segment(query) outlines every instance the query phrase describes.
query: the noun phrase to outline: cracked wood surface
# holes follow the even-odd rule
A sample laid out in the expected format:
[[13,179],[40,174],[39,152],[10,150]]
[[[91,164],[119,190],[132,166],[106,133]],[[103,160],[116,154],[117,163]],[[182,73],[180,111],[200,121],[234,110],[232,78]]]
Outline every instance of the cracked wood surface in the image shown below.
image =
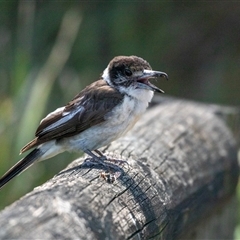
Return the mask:
[[[92,239],[176,239],[190,234],[197,225],[208,217],[214,214],[216,209],[223,208],[234,195],[238,177],[237,150],[236,142],[232,134],[226,125],[215,113],[214,107],[186,101],[160,98],[160,102],[150,109],[146,113],[132,131],[124,137],[104,149],[106,154],[115,158],[119,158],[129,161],[129,167],[126,163],[116,172],[120,176],[111,184],[104,180],[104,171],[113,171],[110,163],[107,169],[97,164],[92,166],[82,165],[84,158],[77,159],[55,177],[3,210],[0,214],[0,239]],[[225,233],[229,235],[232,230],[226,229]]]

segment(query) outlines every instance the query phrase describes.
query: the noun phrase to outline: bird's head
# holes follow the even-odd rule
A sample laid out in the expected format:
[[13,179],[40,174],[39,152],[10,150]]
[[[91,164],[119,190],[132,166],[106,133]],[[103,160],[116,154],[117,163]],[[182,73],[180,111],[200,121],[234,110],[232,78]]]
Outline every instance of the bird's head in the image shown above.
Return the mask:
[[164,92],[149,81],[150,78],[163,77],[168,79],[167,73],[152,70],[152,69],[148,62],[141,58],[136,56],[117,56],[111,60],[108,66],[104,71],[102,78],[111,86],[117,89],[121,92],[127,92],[128,88],[135,89],[142,89],[152,91],[160,92]]

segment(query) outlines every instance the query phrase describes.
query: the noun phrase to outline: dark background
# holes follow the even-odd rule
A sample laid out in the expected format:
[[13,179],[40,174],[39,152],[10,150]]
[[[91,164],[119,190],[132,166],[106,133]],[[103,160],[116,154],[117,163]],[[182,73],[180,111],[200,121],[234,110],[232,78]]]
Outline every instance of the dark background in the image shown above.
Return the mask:
[[[238,106],[240,101],[240,66],[240,3],[228,1],[163,1],[53,1],[0,1],[0,142],[1,146],[0,157],[0,174],[2,174],[19,159],[18,153],[20,148],[34,137],[35,130],[41,118],[54,109],[65,104],[90,82],[97,80],[111,59],[117,55],[137,55],[147,60],[155,70],[163,71],[168,73],[170,81],[159,80],[157,84],[169,95],[203,102]],[[2,208],[51,177],[62,169],[78,155],[65,153],[47,162],[37,164],[7,185],[0,193],[0,207]]]

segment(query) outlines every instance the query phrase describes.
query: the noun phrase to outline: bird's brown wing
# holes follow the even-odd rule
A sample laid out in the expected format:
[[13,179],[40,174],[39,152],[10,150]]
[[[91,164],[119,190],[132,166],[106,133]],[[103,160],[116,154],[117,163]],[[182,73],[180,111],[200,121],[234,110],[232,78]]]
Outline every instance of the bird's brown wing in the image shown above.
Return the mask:
[[106,120],[105,119],[104,116],[109,112],[119,103],[123,100],[123,95],[116,90],[107,85],[105,81],[101,80],[95,82],[87,87],[82,91],[71,101],[64,107],[60,108],[46,116],[41,122],[36,132],[36,138],[22,148],[21,153],[26,151],[43,143],[55,139],[59,139],[72,136],[81,132],[85,130],[94,125],[96,125]]

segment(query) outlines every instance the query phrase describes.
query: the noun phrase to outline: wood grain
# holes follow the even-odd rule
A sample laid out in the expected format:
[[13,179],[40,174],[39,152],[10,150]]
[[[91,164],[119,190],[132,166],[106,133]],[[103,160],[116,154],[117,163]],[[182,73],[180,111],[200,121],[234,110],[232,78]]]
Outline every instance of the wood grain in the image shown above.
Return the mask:
[[[220,209],[224,209],[229,205],[235,204],[234,197],[239,172],[237,160],[237,145],[233,135],[225,123],[216,112],[216,107],[187,101],[164,98],[160,98],[154,106],[148,110],[132,131],[123,138],[106,147],[104,151],[108,156],[129,161],[129,167],[126,163],[117,170],[118,178],[110,185],[100,174],[107,171],[114,171],[111,164],[106,168],[98,164],[88,167],[82,164],[84,158],[80,158],[71,163],[66,169],[7,208],[0,213],[0,238],[29,239],[152,239],[183,239],[190,235],[192,239],[197,239],[198,234],[193,234],[203,222],[217,214]],[[230,240],[235,223],[234,210],[230,217],[232,225],[221,223],[221,228],[227,227],[226,232]],[[217,111],[222,111],[220,106]]]

